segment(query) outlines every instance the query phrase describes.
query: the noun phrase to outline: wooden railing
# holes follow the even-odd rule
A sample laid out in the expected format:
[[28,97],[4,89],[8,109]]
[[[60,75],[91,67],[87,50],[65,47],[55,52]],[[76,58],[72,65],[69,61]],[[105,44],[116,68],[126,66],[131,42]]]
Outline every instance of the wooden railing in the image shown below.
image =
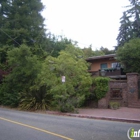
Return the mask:
[[[125,74],[122,68],[118,69],[115,69],[111,68],[109,69],[105,69],[103,70],[105,74],[105,76],[114,76],[121,75],[125,75]],[[98,70],[100,71],[100,75],[102,70]]]

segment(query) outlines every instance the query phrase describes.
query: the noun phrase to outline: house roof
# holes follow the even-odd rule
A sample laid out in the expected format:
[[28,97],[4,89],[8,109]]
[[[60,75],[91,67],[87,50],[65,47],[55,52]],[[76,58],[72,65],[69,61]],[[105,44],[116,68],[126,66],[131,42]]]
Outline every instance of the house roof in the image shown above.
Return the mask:
[[87,58],[86,61],[91,62],[89,61],[102,59],[109,58],[115,58],[116,54],[110,54],[108,55],[96,56]]

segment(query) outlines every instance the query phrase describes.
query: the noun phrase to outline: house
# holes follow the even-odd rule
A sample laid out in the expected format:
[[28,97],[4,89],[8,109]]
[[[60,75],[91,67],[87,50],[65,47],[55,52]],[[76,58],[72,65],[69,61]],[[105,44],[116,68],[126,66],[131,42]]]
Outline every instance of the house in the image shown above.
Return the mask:
[[111,101],[115,102],[119,102],[119,103],[121,106],[130,107],[140,108],[140,75],[137,73],[125,73],[124,74],[123,69],[120,64],[117,60],[116,58],[116,54],[108,54],[110,55],[98,56],[90,57],[85,60],[90,63],[90,69],[88,70],[92,75],[93,76],[106,76],[111,78],[110,82],[109,83],[109,90],[104,98],[99,101],[98,102],[98,107],[101,108],[108,108],[109,104]]
[[90,63],[91,65],[90,64],[90,69],[88,70],[92,75],[93,76],[99,76],[99,75],[103,76],[107,76],[113,79],[126,79],[126,74],[124,73],[122,68],[120,64],[116,59],[116,54],[108,54],[110,55],[96,56],[87,58],[86,61]]

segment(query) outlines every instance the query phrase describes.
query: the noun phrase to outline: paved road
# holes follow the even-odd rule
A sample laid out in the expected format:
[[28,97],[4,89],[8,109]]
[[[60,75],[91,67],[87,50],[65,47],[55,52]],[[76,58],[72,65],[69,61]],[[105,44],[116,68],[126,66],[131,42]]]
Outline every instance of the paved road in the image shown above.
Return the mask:
[[129,123],[115,122],[111,121],[95,120],[91,119],[79,118],[60,116],[49,115],[45,114],[41,114],[26,112],[12,110],[0,108],[0,140],[73,140],[124,140],[128,140],[127,135],[127,130],[131,127],[135,128],[135,130],[139,130],[140,128],[140,124]]

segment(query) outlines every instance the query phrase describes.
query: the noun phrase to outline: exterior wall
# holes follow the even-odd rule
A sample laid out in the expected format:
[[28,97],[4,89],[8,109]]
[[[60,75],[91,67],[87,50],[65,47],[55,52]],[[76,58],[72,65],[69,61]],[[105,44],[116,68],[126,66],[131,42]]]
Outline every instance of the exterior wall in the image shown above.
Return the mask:
[[[109,90],[105,97],[98,101],[98,108],[108,108],[109,106],[109,102],[112,101],[119,102],[121,106],[126,106],[128,105],[127,92],[127,81],[125,80],[113,80],[109,82]],[[121,89],[121,96],[123,97],[116,98],[112,98],[111,93],[112,95],[112,89]]]
[[138,81],[137,83],[138,79],[138,75],[137,74],[129,73],[127,75],[128,81],[127,79],[128,89],[128,99],[130,103],[138,100]]
[[98,101],[98,108],[108,108],[108,103],[106,97],[101,99]]
[[110,68],[111,68],[111,64],[115,62],[118,62],[114,59],[110,59],[112,60],[106,59],[100,59],[98,60],[94,60],[91,65],[91,71],[98,71],[100,69],[100,65],[103,63],[107,63],[107,67]]
[[[140,100],[138,94],[140,86],[139,88],[138,84],[138,80],[140,80],[138,74],[136,73],[127,73],[127,80],[113,80],[109,82],[109,90],[105,97],[101,99],[98,103],[98,107],[101,108],[108,108],[110,100],[111,101],[119,102],[121,106],[129,107],[140,108]],[[112,94],[116,95],[113,98]],[[113,92],[116,90],[118,92]]]
[[[119,102],[121,106],[128,106],[127,90],[127,81],[125,80],[115,80],[117,81],[114,80],[112,81],[110,81],[109,86],[109,92],[110,94],[109,93],[107,97],[108,101],[109,104],[109,101],[115,101]],[[112,90],[113,92],[113,89],[119,89],[121,93],[121,97],[117,97],[116,99],[116,97],[112,97],[111,94],[113,94]]]
[[128,104],[129,102],[128,107],[135,107],[140,108],[140,100],[138,96],[138,91],[139,93],[138,88],[139,90],[138,83],[139,77],[137,73],[128,73],[127,75],[128,81],[127,79],[128,89]]

